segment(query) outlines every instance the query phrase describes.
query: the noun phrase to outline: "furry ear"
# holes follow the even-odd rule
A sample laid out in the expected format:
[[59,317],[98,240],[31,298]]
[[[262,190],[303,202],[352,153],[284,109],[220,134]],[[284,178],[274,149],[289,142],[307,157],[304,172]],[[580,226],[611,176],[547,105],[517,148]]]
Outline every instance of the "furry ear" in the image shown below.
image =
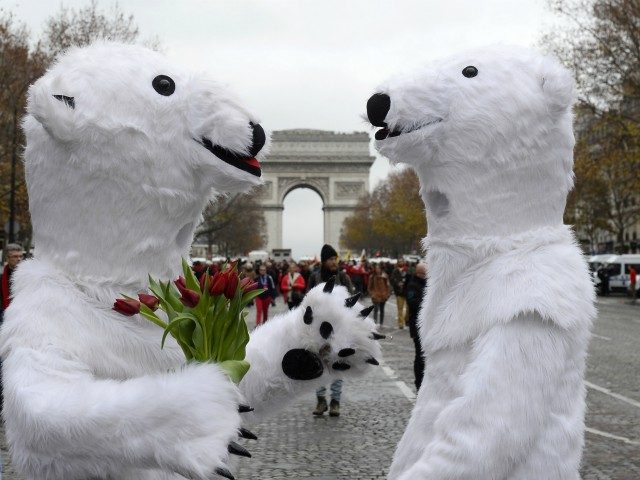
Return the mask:
[[29,90],[27,104],[27,113],[33,116],[44,128],[49,134],[57,140],[63,142],[68,142],[73,140],[76,135],[76,105],[75,98],[67,92],[51,91],[50,85],[42,81],[42,79],[31,86]]
[[555,59],[547,57],[543,61],[540,66],[540,84],[550,113],[555,116],[560,115],[568,110],[573,104],[575,100],[575,82],[569,70],[559,64]]

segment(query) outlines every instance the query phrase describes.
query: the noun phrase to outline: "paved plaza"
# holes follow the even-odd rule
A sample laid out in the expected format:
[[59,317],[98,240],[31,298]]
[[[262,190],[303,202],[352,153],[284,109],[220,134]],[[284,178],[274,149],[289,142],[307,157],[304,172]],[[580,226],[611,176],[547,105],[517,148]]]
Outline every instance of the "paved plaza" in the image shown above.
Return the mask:
[[[390,337],[382,342],[385,357],[382,367],[366,378],[348,382],[343,386],[342,415],[338,418],[315,418],[310,414],[315,406],[314,393],[298,399],[278,415],[263,423],[249,426],[259,437],[258,441],[242,441],[253,454],[251,459],[235,458],[229,468],[238,480],[259,479],[368,480],[385,479],[395,446],[403,432],[413,404],[413,345],[407,331],[395,329],[395,305],[392,298],[387,307],[386,325],[381,330]],[[640,349],[640,306],[630,306],[623,297],[609,297],[598,300],[599,315],[593,330],[587,368],[588,402],[586,443],[581,477],[585,480],[640,480]],[[1,448],[5,461],[4,480],[16,480],[20,478],[11,471],[4,441]],[[251,310],[249,316],[252,327],[255,313]],[[276,311],[281,311],[283,306],[280,298]]]

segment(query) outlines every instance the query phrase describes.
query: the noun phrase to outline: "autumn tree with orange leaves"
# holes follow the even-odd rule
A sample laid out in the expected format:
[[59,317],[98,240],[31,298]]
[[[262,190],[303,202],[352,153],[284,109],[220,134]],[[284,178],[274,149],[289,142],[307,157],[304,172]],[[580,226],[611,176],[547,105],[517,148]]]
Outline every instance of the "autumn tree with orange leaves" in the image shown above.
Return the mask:
[[576,187],[568,199],[565,221],[574,224],[579,235],[594,250],[599,239],[607,231],[616,239],[616,251],[628,251],[630,231],[640,231],[640,3],[636,0],[550,0],[549,5],[562,21],[562,25],[544,36],[543,44],[574,72],[578,87],[579,101],[576,111],[576,134],[575,165]]
[[346,219],[343,225],[341,235],[341,243],[350,249],[357,251],[364,249],[370,252],[377,251],[390,256],[395,256],[420,251],[420,241],[426,235],[427,229],[424,205],[419,195],[419,179],[413,170],[407,168],[391,174],[386,180],[376,187],[372,193],[364,195],[360,200],[354,213]]

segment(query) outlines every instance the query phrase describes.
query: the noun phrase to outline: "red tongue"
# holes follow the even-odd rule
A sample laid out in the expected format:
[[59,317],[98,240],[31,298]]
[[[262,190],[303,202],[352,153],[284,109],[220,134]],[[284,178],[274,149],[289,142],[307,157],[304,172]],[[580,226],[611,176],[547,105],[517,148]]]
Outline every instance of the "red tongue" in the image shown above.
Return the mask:
[[245,159],[245,162],[250,165],[257,168],[260,168],[260,165],[257,159],[252,157],[252,158]]

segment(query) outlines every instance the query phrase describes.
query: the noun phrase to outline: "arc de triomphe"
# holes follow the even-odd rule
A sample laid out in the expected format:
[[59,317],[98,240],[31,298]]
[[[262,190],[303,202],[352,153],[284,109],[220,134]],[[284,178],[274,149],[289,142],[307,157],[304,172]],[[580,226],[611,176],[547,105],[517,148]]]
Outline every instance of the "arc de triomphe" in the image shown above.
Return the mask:
[[370,138],[367,132],[345,133],[319,130],[293,129],[273,132],[271,152],[262,164],[262,174],[264,181],[260,196],[260,200],[267,224],[267,249],[270,253],[275,248],[288,248],[282,241],[282,226],[283,202],[288,193],[297,188],[305,187],[316,191],[323,201],[324,223],[324,242],[332,245],[339,250],[344,250],[340,244],[340,232],[344,219],[352,213],[360,196],[369,189],[369,170],[374,160],[370,153]]

